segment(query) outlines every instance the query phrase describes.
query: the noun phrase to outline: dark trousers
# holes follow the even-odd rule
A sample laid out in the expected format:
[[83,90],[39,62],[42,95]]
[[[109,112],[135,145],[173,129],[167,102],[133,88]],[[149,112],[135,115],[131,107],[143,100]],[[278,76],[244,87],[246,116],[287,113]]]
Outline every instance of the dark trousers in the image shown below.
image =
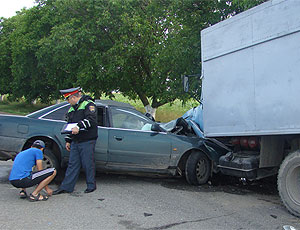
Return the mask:
[[11,180],[10,182],[14,187],[19,188],[28,188],[41,183],[44,180],[50,176],[54,173],[55,168],[48,168],[46,169],[31,173],[31,175],[25,178],[24,178],[17,180]]
[[81,167],[85,170],[87,189],[96,189],[95,172],[95,163],[94,156],[96,140],[92,140],[90,141],[82,142],[78,143],[74,142],[71,143],[71,148],[68,166],[66,171],[64,180],[60,186],[60,189],[70,192],[73,192],[76,183],[79,175]]

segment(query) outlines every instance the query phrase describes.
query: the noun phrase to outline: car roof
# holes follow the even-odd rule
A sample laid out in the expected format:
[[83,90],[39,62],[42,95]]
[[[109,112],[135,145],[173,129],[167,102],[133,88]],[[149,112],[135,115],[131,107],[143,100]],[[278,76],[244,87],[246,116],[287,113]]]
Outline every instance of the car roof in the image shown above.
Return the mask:
[[[64,102],[52,105],[39,110],[27,115],[27,117],[36,118],[37,118],[46,114],[47,113],[65,106],[69,106],[69,103],[65,101]],[[95,102],[97,106],[112,107],[127,108],[136,110],[135,109],[135,107],[127,103],[119,102],[112,100],[95,100]]]
[[127,108],[135,109],[135,107],[127,103],[120,102],[112,100],[95,100],[96,105],[98,105],[99,107],[99,105],[111,107],[111,106]]

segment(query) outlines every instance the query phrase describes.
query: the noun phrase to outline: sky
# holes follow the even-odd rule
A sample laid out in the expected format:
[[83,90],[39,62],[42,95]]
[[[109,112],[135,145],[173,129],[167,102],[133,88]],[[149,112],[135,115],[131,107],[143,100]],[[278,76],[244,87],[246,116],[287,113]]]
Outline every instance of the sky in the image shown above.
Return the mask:
[[3,17],[8,18],[13,16],[16,15],[16,11],[20,11],[21,9],[25,7],[28,9],[34,6],[35,5],[35,1],[33,0],[0,0],[0,17]]

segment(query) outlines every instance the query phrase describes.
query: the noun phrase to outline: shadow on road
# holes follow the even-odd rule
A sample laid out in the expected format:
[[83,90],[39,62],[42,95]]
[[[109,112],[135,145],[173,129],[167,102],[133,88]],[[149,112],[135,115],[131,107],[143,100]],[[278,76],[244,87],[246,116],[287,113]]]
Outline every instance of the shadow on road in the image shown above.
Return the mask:
[[142,175],[129,175],[107,174],[97,174],[97,178],[99,178],[99,182],[108,180],[112,182],[113,181],[120,183],[125,183],[129,181],[142,181],[152,183],[157,183],[166,188],[186,191],[197,192],[222,192],[239,195],[250,194],[274,195],[278,195],[277,184],[276,176],[267,178],[252,182],[246,181],[248,182],[242,181],[238,178],[224,175],[218,175],[213,178],[206,184],[198,186],[189,185],[184,178],[180,177],[176,178],[160,176]]
[[[227,193],[240,195],[249,194],[278,195],[277,184],[276,176],[267,178],[252,182],[246,182],[242,181],[237,178],[219,174],[214,176],[207,184],[199,186],[195,186],[189,185],[183,177],[173,178],[175,177],[162,176],[158,175],[138,174],[129,175],[123,174],[115,174],[97,173],[97,180],[99,184],[104,183],[138,183],[142,181],[149,183],[156,183],[166,188],[186,191],[197,192],[223,192]],[[6,162],[1,164],[0,171],[0,184],[9,183],[8,179],[10,170],[12,166],[12,162]],[[63,176],[61,176],[51,183],[53,184],[60,185],[61,181],[63,180]],[[79,180],[85,180],[85,174],[81,172]]]

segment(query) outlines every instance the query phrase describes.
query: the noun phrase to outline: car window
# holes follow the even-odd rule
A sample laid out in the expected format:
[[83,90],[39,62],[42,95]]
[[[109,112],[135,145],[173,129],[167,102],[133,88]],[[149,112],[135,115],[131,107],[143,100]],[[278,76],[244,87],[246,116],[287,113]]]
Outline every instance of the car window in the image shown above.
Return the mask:
[[[66,121],[66,115],[70,107],[70,105],[69,105],[62,108],[57,109],[59,110],[51,111],[53,112],[46,114],[48,115],[43,116],[43,119],[60,120]],[[104,121],[104,108],[102,107],[98,107],[98,126],[105,126]]]
[[70,105],[66,105],[68,106],[65,106],[56,110],[52,111],[41,118],[43,118],[43,119],[60,120],[65,121],[66,119],[66,114],[70,107]]
[[129,129],[138,130],[142,130],[147,131],[151,130],[151,127],[153,122],[149,119],[141,114],[140,115],[137,111],[124,109],[113,108],[111,109],[112,121],[112,127],[117,128]]

